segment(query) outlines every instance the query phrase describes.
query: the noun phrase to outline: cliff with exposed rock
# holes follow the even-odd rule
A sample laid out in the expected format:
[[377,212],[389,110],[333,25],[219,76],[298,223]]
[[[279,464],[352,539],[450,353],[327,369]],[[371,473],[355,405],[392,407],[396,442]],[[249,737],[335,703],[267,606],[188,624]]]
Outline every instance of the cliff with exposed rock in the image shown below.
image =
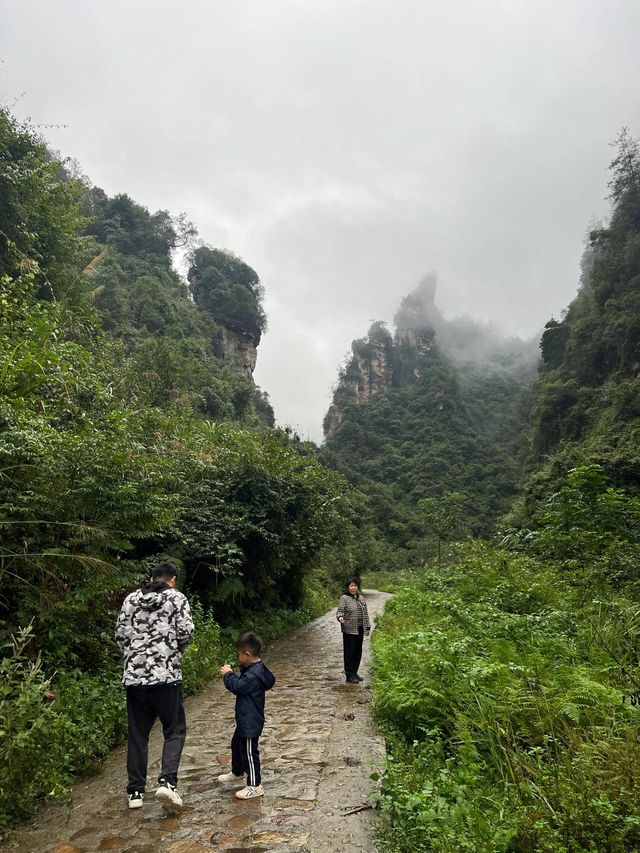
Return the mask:
[[415,291],[404,299],[394,319],[396,327],[395,334],[391,334],[383,322],[374,322],[365,337],[353,341],[350,354],[340,373],[331,404],[323,423],[325,435],[329,435],[342,421],[348,406],[361,404],[390,389],[403,387],[419,379],[434,345],[435,331],[432,319],[435,312],[435,277],[427,276]]

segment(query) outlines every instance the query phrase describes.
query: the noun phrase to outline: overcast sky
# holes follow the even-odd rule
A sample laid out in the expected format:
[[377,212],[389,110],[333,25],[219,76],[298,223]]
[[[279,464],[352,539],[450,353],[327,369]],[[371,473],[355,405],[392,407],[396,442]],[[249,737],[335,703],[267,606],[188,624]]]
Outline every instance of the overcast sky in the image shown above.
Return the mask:
[[223,0],[0,0],[0,101],[40,125],[65,125],[42,130],[55,148],[77,160],[91,180],[111,194],[125,192],[153,210],[187,211],[207,243],[232,250],[257,270],[265,286],[269,329],[259,348],[256,380],[271,396],[278,421],[318,440],[339,364],[353,339],[365,333],[372,319],[391,320],[401,298],[431,269],[439,273],[438,304],[447,317],[462,314],[495,322],[505,333],[531,336],[575,294],[584,235],[594,217],[606,215],[608,145],[624,124],[640,135],[640,0]]

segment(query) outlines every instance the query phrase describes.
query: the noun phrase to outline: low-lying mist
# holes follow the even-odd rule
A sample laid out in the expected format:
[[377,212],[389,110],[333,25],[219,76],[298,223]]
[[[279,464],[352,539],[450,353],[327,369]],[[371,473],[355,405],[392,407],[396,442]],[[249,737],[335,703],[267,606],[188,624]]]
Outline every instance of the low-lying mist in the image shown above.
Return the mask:
[[483,322],[464,315],[449,319],[445,318],[435,302],[437,287],[437,275],[433,272],[425,276],[416,289],[404,297],[394,319],[396,329],[431,329],[435,336],[435,343],[438,349],[445,357],[458,364],[468,364],[520,372],[524,375],[535,375],[539,358],[539,346],[540,334],[524,340],[516,336],[505,336],[492,322]]

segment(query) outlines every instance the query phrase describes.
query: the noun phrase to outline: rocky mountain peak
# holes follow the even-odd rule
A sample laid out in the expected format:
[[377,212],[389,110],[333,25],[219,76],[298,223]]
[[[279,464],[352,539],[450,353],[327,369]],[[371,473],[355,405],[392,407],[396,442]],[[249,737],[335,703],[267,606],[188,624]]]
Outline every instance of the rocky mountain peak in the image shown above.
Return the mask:
[[394,319],[396,329],[393,337],[384,322],[374,322],[365,337],[352,341],[350,356],[342,368],[334,391],[332,403],[324,420],[324,431],[326,436],[339,425],[348,406],[365,402],[375,395],[383,393],[393,387],[402,387],[420,378],[424,365],[424,361],[433,348],[435,335],[433,320],[438,312],[435,303],[436,281],[434,274],[425,277],[416,290],[404,298]]

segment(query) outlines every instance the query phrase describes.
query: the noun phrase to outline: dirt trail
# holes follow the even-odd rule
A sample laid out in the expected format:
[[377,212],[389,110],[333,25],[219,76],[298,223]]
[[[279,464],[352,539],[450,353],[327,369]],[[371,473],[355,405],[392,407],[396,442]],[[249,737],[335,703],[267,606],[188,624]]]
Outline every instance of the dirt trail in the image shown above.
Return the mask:
[[[219,682],[186,701],[188,735],[180,770],[179,789],[185,804],[180,814],[168,815],[153,797],[159,766],[161,734],[156,725],[151,738],[148,794],[143,809],[129,812],[124,798],[125,752],[123,747],[110,754],[100,775],[75,786],[70,804],[45,809],[35,822],[17,834],[10,849],[22,853],[74,853],[109,850],[135,853],[196,853],[213,849],[235,853],[269,850],[285,853],[336,853],[345,849],[374,851],[371,810],[345,816],[344,812],[366,803],[373,784],[368,777],[379,765],[384,753],[383,741],[372,729],[369,714],[369,641],[365,640],[362,685],[345,685],[342,670],[342,643],[333,611],[270,646],[264,660],[277,676],[277,684],[267,696],[267,721],[261,745],[265,797],[242,803],[216,782],[217,775],[229,769],[229,744],[233,728],[233,698]],[[388,594],[365,591],[372,617],[382,612]]]

